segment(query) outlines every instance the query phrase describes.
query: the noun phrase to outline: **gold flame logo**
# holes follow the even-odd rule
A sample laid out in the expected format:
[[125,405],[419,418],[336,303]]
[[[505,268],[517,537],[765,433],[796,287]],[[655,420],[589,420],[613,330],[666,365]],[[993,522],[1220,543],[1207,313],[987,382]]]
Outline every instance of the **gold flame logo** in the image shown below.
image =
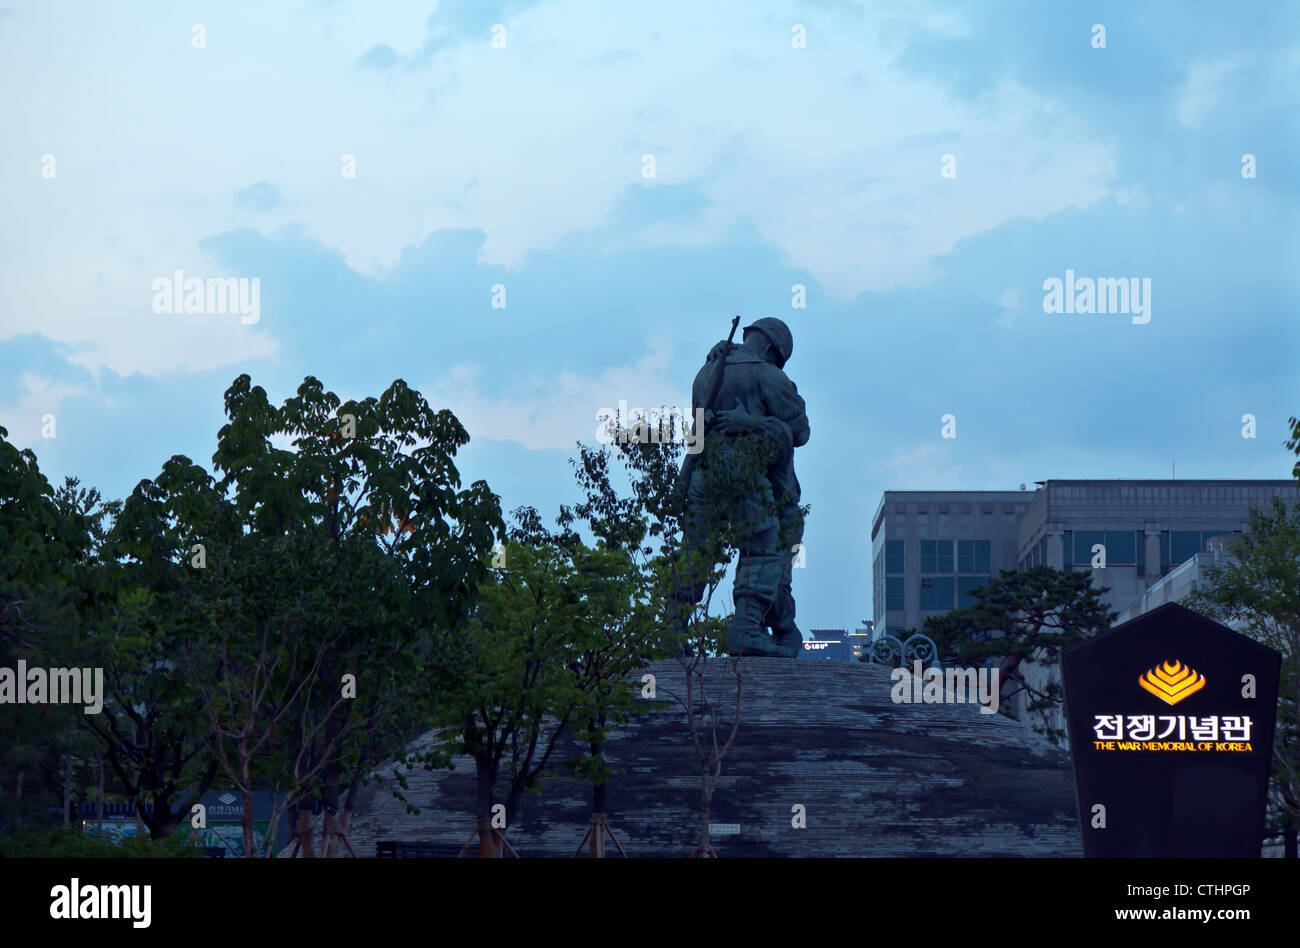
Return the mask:
[[1206,686],[1206,678],[1179,661],[1170,662],[1166,661],[1139,677],[1139,685],[1169,705],[1173,705]]

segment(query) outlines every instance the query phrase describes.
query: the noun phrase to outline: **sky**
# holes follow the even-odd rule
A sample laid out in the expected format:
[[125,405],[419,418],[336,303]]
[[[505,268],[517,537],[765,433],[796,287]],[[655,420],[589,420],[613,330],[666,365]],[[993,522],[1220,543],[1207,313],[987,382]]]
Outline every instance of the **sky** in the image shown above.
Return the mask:
[[[885,489],[1010,489],[1055,477],[1186,478],[1288,478],[1287,418],[1300,412],[1300,6],[1292,3],[752,2],[613,4],[560,0],[57,3],[0,3],[0,423],[56,485],[68,474],[119,498],[177,453],[210,466],[226,388],[244,372],[278,405],[310,374],[344,398],[377,395],[398,377],[456,414],[473,438],[457,457],[464,482],[485,478],[507,510],[526,503],[549,515],[578,498],[569,459],[594,438],[601,408],[688,405],[691,380],[734,314],[783,318],[795,336],[787,372],[807,402],[812,438],[794,457],[810,515],[794,589],[802,629],[853,627],[872,613],[870,522]],[[193,276],[259,280],[255,314],[159,312],[155,282]],[[1137,279],[1146,314],[1045,313],[1048,281]]]

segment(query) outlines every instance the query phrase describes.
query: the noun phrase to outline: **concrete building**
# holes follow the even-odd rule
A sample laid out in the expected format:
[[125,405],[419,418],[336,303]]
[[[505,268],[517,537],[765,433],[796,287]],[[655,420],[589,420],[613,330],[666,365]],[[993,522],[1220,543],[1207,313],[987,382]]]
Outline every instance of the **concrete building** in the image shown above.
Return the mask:
[[868,651],[875,637],[874,620],[863,620],[863,626],[848,633],[847,641],[850,653],[849,660],[856,661],[861,660],[863,655]]
[[[1088,570],[1095,586],[1108,588],[1101,600],[1118,613],[1199,552],[1218,549],[1247,528],[1250,506],[1267,507],[1276,495],[1290,502],[1300,501],[1300,493],[1294,480],[1046,480],[1032,491],[885,491],[872,522],[874,627],[897,635],[905,629],[922,630],[925,619],[972,603],[970,591],[1001,569],[1024,568],[1042,563],[1066,572]],[[1025,676],[1032,682],[1041,681],[1044,670],[1028,667]]]
[[816,659],[840,662],[853,662],[870,647],[872,636],[871,622],[866,627],[851,631],[844,628],[815,628],[809,630],[810,638],[805,638],[803,654],[799,657],[806,659]]
[[1036,494],[1026,491],[886,491],[873,519],[873,627],[883,634],[901,635],[904,629],[920,630],[925,619],[971,603],[969,592],[1002,569],[1015,569],[1020,556],[1018,543],[1020,519]]
[[810,638],[805,638],[803,645],[804,652],[799,658],[804,659],[845,662],[846,647],[843,638],[847,635],[848,629],[832,628],[814,628],[809,630]]
[[1237,561],[1228,551],[1227,543],[1219,541],[1214,543],[1212,549],[1200,552],[1175,568],[1120,610],[1115,625],[1124,623],[1168,602],[1178,602],[1188,595],[1196,591],[1206,578],[1207,567],[1224,565]]

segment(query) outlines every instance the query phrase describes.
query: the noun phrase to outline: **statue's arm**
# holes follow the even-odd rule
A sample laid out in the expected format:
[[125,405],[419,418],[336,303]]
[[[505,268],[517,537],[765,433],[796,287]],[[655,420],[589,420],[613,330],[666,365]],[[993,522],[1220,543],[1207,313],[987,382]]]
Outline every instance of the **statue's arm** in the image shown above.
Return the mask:
[[810,427],[804,399],[798,394],[795,384],[782,374],[781,383],[770,387],[767,400],[771,414],[789,426],[794,447],[802,446],[808,442],[810,435]]
[[714,430],[720,433],[752,431],[762,433],[771,438],[776,446],[778,459],[789,460],[793,450],[793,440],[790,426],[780,419],[770,415],[753,415],[740,408],[736,408],[717,412]]

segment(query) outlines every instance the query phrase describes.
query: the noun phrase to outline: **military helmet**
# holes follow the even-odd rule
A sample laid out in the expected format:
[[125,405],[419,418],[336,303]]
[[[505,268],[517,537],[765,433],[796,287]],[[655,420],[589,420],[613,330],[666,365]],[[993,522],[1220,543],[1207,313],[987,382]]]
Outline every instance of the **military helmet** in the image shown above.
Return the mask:
[[783,368],[792,354],[793,344],[792,334],[786,324],[778,318],[772,317],[762,317],[745,327],[745,331],[756,330],[761,332],[768,337],[777,351],[778,357],[778,367]]

